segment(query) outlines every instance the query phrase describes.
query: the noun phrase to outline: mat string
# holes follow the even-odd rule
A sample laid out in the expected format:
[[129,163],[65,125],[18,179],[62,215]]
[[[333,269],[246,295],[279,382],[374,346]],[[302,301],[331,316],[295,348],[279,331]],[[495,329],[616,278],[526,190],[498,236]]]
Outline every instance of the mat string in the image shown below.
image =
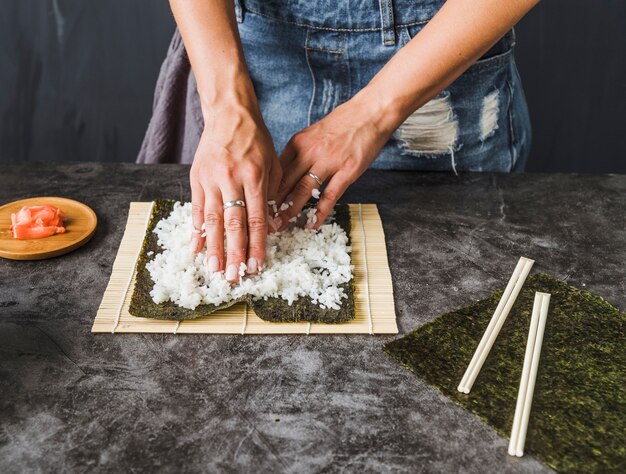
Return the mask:
[[310,335],[311,327],[311,322],[309,322],[307,328],[306,336],[307,334],[307,336]]
[[363,245],[363,251],[365,275],[366,293],[368,314],[369,324],[369,334],[373,336],[373,323],[370,300],[369,282],[368,269],[367,254],[366,243],[366,235],[363,221],[362,212],[362,206],[359,202],[359,220],[362,233]]
[[[138,259],[141,253],[141,243],[138,250],[126,285],[116,315],[113,327],[112,328],[111,333],[114,334],[119,324],[122,310],[124,302],[131,285]],[[144,235],[145,235],[152,215],[152,211],[154,206],[154,201],[153,201],[147,214],[146,223],[144,229]]]
[[179,328],[181,324],[181,321],[179,320],[176,325],[174,329],[173,334],[176,335]]
[[248,305],[249,304],[245,303],[243,321],[243,325],[241,333],[241,335],[244,335],[247,327],[248,317]]

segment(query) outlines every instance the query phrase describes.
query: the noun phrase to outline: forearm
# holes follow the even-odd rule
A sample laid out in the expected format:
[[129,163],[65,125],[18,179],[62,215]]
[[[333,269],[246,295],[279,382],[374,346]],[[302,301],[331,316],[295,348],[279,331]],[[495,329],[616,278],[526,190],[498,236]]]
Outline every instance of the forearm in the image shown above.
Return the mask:
[[247,69],[239,37],[232,0],[170,0],[170,4],[185,46],[196,79],[202,110],[206,117],[207,111],[218,108],[225,103],[235,103],[250,107],[256,107],[256,100]]
[[[231,283],[239,280],[239,272],[243,265],[247,273],[256,274],[264,262],[268,226],[268,200],[274,199],[281,177],[281,171],[270,135],[263,121],[246,64],[238,32],[232,0],[169,0],[196,79],[204,120],[204,129],[197,147],[190,173],[193,227],[191,247],[197,253],[205,249],[205,263],[209,273],[224,272],[224,278]],[[238,204],[226,208],[223,203],[230,202]]]
[[380,127],[390,133],[402,123],[409,115],[427,102],[456,79],[523,17],[539,0],[448,0],[428,24],[403,48],[397,53],[360,93],[357,98],[369,103],[380,120]]

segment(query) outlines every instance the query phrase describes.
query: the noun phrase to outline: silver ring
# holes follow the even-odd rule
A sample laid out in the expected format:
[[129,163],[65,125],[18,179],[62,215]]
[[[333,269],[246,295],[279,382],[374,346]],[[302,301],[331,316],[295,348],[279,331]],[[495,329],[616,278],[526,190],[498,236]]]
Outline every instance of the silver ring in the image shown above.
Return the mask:
[[323,182],[318,176],[311,172],[306,173],[317,182],[319,186],[322,186]]
[[228,201],[223,204],[223,208],[226,209],[233,207],[240,207],[245,208],[246,206],[244,201],[242,200],[230,200],[232,201]]

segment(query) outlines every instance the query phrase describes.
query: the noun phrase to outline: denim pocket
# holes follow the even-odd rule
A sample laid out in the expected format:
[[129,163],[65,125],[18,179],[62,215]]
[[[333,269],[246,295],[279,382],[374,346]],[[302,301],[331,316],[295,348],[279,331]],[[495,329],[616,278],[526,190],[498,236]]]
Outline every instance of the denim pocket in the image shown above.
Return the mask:
[[[394,141],[405,160],[413,160],[419,169],[445,169],[471,171],[510,171],[515,163],[510,122],[512,97],[510,83],[512,54],[514,41],[514,34],[510,31],[484,55],[449,86],[436,97],[416,111],[394,133]],[[419,33],[423,25],[402,27],[399,31],[400,45],[404,45]]]

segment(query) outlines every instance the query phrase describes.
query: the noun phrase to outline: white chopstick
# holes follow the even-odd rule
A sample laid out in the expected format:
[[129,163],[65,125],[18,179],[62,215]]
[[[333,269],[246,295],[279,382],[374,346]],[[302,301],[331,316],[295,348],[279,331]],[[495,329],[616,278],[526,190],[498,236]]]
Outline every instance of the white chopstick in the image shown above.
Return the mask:
[[508,452],[512,456],[522,457],[523,453],[535,384],[536,380],[541,349],[550,300],[551,294],[536,292],[535,297],[521,379]]
[[458,391],[464,393],[469,393],[506,319],[535,261],[522,256],[517,264],[498,305],[486,330],[462,379],[458,387]]

